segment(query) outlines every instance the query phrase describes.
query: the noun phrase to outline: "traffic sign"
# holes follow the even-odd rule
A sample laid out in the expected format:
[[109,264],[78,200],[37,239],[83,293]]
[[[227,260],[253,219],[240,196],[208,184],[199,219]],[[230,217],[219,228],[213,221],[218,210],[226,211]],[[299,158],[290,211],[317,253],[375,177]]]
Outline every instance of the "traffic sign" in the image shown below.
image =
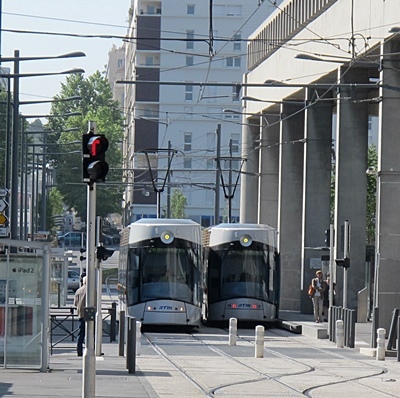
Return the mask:
[[8,195],[9,191],[7,188],[0,188],[0,197],[4,197]]
[[7,224],[5,223],[9,220],[8,219],[4,214],[0,213],[0,225],[2,225]]
[[8,228],[6,227],[0,227],[0,237],[8,237]]
[[8,207],[8,203],[3,199],[0,199],[0,213],[1,213]]

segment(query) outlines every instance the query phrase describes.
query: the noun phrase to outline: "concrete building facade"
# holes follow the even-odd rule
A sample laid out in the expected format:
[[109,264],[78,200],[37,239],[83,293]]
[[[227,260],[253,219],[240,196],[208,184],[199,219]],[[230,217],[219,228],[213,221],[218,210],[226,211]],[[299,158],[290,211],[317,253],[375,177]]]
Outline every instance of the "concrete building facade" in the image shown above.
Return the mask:
[[[367,285],[366,256],[366,202],[368,137],[371,118],[379,124],[378,148],[376,230],[376,262],[371,300],[379,310],[379,326],[389,329],[393,308],[400,308],[400,214],[396,209],[400,199],[400,142],[398,138],[400,90],[400,35],[398,26],[399,9],[397,0],[286,0],[251,34],[248,46],[248,70],[243,81],[243,156],[248,158],[242,180],[240,219],[244,222],[262,222],[278,227],[282,269],[281,309],[311,311],[311,302],[307,294],[307,288],[318,267],[327,270],[327,264],[321,260],[324,232],[333,222],[335,248],[334,257],[339,260],[344,254],[342,226],[347,220],[351,226],[348,252],[351,263],[349,270],[333,266],[337,288],[337,303],[356,310],[361,304],[360,297]],[[334,189],[330,188],[332,167],[334,171]],[[332,125],[336,127],[332,142]]]
[[[246,65],[246,37],[276,8],[271,3],[254,0],[214,1],[211,16],[208,2],[201,0],[178,0],[174,1],[132,0],[125,60],[126,71],[125,96],[126,128],[124,143],[124,152],[127,187],[124,196],[125,224],[143,217],[157,217],[157,210],[161,209],[161,215],[168,214],[171,207],[171,199],[175,190],[181,191],[186,198],[185,212],[187,217],[207,226],[226,218],[231,210],[232,221],[239,221],[240,178],[236,186],[237,176],[241,166],[241,96],[240,85]],[[219,179],[218,156],[221,170]]]

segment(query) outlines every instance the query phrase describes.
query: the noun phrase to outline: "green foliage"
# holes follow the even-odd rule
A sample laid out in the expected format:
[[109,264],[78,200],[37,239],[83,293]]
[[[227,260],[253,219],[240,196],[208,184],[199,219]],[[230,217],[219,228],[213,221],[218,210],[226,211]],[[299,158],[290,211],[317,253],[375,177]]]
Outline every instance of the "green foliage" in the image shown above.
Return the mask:
[[188,217],[185,213],[185,207],[187,204],[187,199],[180,190],[176,189],[174,189],[173,194],[171,198],[171,218],[180,219],[184,219]]
[[[81,144],[82,134],[87,133],[89,121],[95,121],[97,126],[97,133],[105,134],[109,141],[109,147],[106,154],[106,159],[110,167],[107,177],[108,182],[120,182],[122,176],[120,171],[122,162],[121,145],[123,134],[123,118],[119,109],[119,104],[112,99],[112,93],[108,80],[98,71],[85,79],[81,74],[67,76],[65,84],[61,84],[61,92],[55,99],[60,99],[75,96],[82,96],[82,101],[69,101],[53,103],[51,113],[63,115],[70,112],[81,112],[82,116],[51,118],[49,125],[52,131],[57,131],[48,140],[60,144],[53,150],[56,154],[51,156],[53,164],[57,171],[56,180],[57,187],[63,198],[64,203],[70,208],[74,208],[82,219],[86,220],[87,194],[87,184],[82,182],[82,165]],[[111,213],[116,213],[120,212],[121,195],[116,188],[106,184],[97,184],[97,215],[104,217]],[[79,131],[66,131],[75,128]]]

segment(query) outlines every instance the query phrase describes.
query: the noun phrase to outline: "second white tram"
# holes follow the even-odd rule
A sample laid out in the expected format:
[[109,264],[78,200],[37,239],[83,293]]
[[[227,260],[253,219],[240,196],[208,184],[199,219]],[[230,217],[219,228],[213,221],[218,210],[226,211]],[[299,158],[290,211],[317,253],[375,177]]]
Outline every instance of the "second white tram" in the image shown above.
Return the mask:
[[199,326],[201,322],[202,296],[202,267],[201,226],[193,221],[185,219],[142,219],[131,224],[122,231],[120,247],[119,284],[120,310],[124,310],[126,315],[134,317],[144,325]]
[[204,319],[209,322],[227,321],[231,318],[235,318],[239,321],[272,323],[278,319],[280,278],[279,256],[277,250],[277,234],[275,229],[267,225],[251,224],[222,224],[206,229],[203,234],[205,274]]

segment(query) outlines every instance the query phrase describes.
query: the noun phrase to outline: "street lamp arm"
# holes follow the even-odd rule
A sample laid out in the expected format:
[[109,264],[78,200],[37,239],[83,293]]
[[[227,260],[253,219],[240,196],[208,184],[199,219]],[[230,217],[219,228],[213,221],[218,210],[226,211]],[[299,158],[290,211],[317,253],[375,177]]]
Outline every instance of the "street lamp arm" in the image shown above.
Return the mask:
[[77,68],[69,70],[58,72],[30,73],[21,73],[3,74],[5,73],[0,74],[0,78],[16,78],[31,77],[50,76],[55,75],[74,74],[85,73],[85,70],[81,68]]
[[9,62],[20,61],[41,60],[60,59],[69,58],[73,58],[84,57],[87,55],[83,52],[77,51],[79,52],[73,52],[56,56],[44,56],[22,57],[0,57],[0,62]]
[[57,99],[47,100],[41,100],[23,101],[19,101],[19,105],[36,104],[50,103],[65,102],[77,100],[81,100],[83,98],[80,96],[72,96],[70,97]]

